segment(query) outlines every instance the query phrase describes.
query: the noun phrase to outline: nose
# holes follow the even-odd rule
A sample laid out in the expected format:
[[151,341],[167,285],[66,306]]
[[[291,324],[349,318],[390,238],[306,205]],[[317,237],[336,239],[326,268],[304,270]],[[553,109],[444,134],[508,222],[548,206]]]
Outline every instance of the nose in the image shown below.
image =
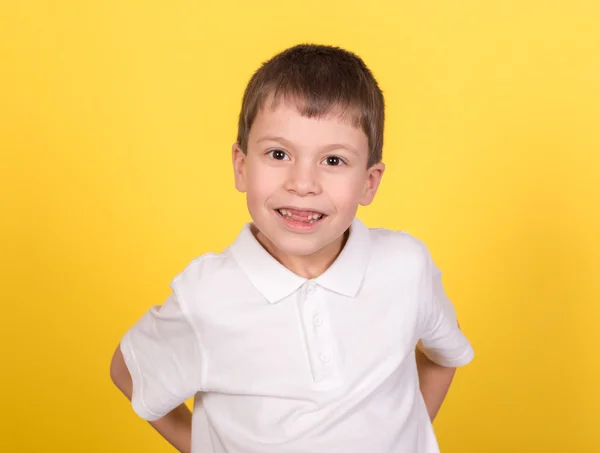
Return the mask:
[[308,162],[298,162],[291,166],[285,185],[286,190],[299,196],[305,196],[316,195],[321,192],[321,187],[318,178],[318,170]]

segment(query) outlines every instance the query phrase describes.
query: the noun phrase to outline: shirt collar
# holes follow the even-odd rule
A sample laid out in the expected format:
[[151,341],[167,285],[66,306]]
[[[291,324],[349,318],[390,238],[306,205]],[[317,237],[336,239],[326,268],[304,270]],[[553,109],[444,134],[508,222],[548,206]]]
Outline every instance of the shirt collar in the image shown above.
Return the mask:
[[[237,263],[255,288],[271,303],[276,303],[298,290],[308,279],[295,274],[280,263],[268,253],[256,239],[251,231],[251,223],[247,223],[229,249]],[[370,253],[370,243],[369,230],[359,219],[355,218],[350,227],[349,237],[343,249],[334,262],[324,273],[314,279],[317,284],[327,289],[349,297],[355,297],[361,287],[368,264]]]

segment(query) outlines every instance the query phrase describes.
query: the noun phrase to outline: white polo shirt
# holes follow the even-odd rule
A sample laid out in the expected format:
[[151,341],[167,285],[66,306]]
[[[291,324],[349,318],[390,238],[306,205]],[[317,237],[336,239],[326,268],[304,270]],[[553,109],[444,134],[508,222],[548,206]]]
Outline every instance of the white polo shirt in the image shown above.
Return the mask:
[[423,243],[405,232],[369,228],[355,218],[346,245],[332,266],[316,279],[306,279],[291,272],[267,253],[254,237],[247,223],[233,244],[220,254],[206,254],[193,261],[171,284],[173,293],[161,307],[153,307],[125,335],[120,345],[133,381],[133,408],[144,420],[157,420],[194,395],[192,453],[438,453],[439,449],[420,390],[414,351],[417,343],[432,361],[451,368],[469,363],[473,357],[473,349],[458,327],[454,308],[444,293],[440,273]]

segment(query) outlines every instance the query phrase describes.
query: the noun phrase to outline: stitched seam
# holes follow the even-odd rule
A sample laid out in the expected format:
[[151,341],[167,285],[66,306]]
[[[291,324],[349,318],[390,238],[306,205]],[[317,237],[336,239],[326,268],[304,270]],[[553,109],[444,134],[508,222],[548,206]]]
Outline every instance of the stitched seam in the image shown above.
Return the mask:
[[[124,354],[124,358],[127,366],[135,371],[135,376],[132,375],[132,381],[134,381],[132,392],[132,400],[137,399],[140,403],[140,404],[146,412],[154,417],[160,417],[160,415],[151,410],[147,405],[143,398],[144,392],[144,384],[142,374],[133,348],[131,348],[130,343],[129,333],[128,333],[124,343],[120,344],[126,348],[129,354]],[[132,359],[133,363],[128,359]]]

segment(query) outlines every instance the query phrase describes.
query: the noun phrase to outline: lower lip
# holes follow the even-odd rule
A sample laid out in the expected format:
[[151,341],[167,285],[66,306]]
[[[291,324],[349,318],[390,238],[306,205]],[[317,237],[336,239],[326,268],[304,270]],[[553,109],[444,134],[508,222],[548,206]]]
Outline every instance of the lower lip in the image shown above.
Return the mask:
[[301,222],[290,219],[282,215],[275,209],[275,214],[283,223],[287,229],[297,232],[310,232],[318,228],[327,216],[324,216],[316,222],[310,223]]

